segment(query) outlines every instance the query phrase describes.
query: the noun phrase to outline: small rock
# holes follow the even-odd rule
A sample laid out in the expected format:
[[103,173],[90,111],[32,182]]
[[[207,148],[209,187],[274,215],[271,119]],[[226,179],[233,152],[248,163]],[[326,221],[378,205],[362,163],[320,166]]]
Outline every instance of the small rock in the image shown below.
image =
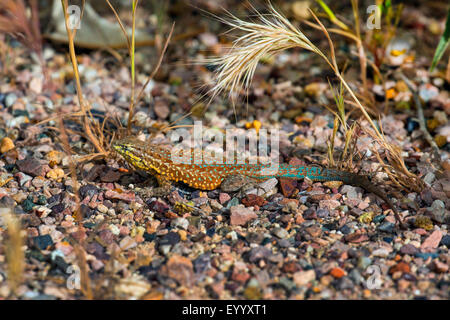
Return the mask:
[[435,259],[433,262],[433,268],[436,272],[441,273],[447,273],[449,269],[449,265],[445,263],[440,262],[439,260]]
[[64,176],[65,175],[64,171],[60,168],[55,168],[48,171],[46,176],[51,179],[56,181],[60,181]]
[[429,210],[431,213],[433,220],[434,220],[439,223],[445,223],[446,217],[447,215],[448,217],[448,212],[446,212],[445,205],[443,201],[439,200],[434,200]]
[[441,240],[440,244],[443,245],[447,246],[447,248],[450,248],[450,234],[449,236],[448,234],[444,236]]
[[187,229],[189,225],[189,221],[187,219],[179,217],[173,220],[172,219],[171,226],[181,228],[181,229],[188,230]]
[[94,196],[94,195],[99,193],[99,189],[96,186],[91,184],[88,184],[83,186],[79,189],[79,193],[80,193],[82,199],[86,198],[88,195],[90,199],[91,198]]
[[239,206],[234,206],[230,208],[231,213],[230,216],[230,224],[233,225],[242,225],[242,226],[246,224],[251,220],[256,219],[257,217],[256,213],[252,210],[243,206],[244,205],[237,205]]
[[294,282],[298,287],[302,287],[305,286],[311,281],[315,280],[316,276],[316,274],[314,270],[312,268],[311,270],[303,271],[299,271],[293,274],[293,278]]
[[397,273],[395,272],[400,272],[404,274],[406,273],[410,273],[411,271],[410,266],[406,263],[402,261],[395,265],[390,268],[389,273],[392,274]]
[[119,245],[122,250],[127,250],[133,248],[137,246],[137,242],[132,238],[129,236],[127,236],[121,240]]
[[222,203],[222,205],[231,199],[230,195],[227,193],[220,193],[219,196],[219,201],[221,205]]
[[10,94],[7,94],[4,100],[5,106],[8,108],[12,106],[15,103],[17,99],[17,95],[13,93],[8,93]]
[[424,252],[430,252],[437,248],[443,236],[443,235],[442,231],[438,230],[435,230],[430,236],[425,239],[421,246],[421,251]]
[[187,286],[191,286],[194,282],[194,274],[193,265],[190,259],[176,254],[169,259],[166,265],[162,267],[163,272],[167,274],[171,278],[175,279],[177,281],[182,285]]
[[126,202],[131,203],[135,201],[135,193],[133,192],[125,192],[119,193],[115,191],[111,190],[107,190],[105,193],[105,198],[108,199],[122,200]]
[[17,160],[16,163],[20,171],[29,174],[33,176],[45,176],[46,172],[48,172],[50,168],[46,165],[42,164],[41,163],[38,159],[34,158],[27,158],[23,160]]
[[341,278],[346,275],[345,269],[344,271],[342,268],[336,267],[334,268],[330,271],[330,273],[333,277],[338,279]]
[[273,179],[269,179],[258,185],[259,187],[260,188],[264,190],[264,193],[266,193],[272,190],[278,184],[278,180],[275,178],[271,178]]
[[393,232],[395,228],[395,224],[387,221],[386,221],[379,225],[377,229],[380,231],[386,232],[389,233],[393,233]]
[[366,241],[370,240],[368,239],[370,238],[366,235],[368,234],[359,234],[355,232],[356,233],[349,234],[344,237],[344,240],[347,242],[354,243],[358,243]]
[[53,245],[53,241],[50,235],[48,234],[39,236],[33,238],[33,242],[36,248],[37,248],[40,250],[45,250],[52,246]]
[[418,252],[418,250],[414,245],[410,244],[405,244],[407,245],[402,246],[400,250],[401,253],[406,255],[413,255]]
[[289,235],[288,231],[286,229],[277,227],[272,232],[275,236],[281,239],[284,239],[288,237]]
[[267,202],[263,197],[253,194],[248,194],[242,201],[242,203],[247,207],[259,206],[260,207],[268,203]]
[[162,99],[159,99],[155,101],[154,110],[155,114],[161,119],[166,119],[168,116],[170,112],[170,110],[166,101]]
[[280,178],[280,184],[282,192],[285,197],[291,197],[297,187],[297,181],[296,179],[286,178]]
[[14,142],[9,137],[5,137],[1,140],[0,145],[0,153],[5,153],[15,148]]

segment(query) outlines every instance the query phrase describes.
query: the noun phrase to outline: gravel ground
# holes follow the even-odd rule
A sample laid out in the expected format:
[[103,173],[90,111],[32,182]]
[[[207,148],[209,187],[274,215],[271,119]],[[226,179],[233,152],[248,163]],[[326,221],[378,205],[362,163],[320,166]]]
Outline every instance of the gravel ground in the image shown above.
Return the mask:
[[[141,173],[126,169],[128,165],[115,155],[78,163],[76,167],[81,221],[73,215],[77,207],[68,154],[64,152],[58,120],[37,124],[60,113],[67,114],[78,110],[72,69],[64,50],[45,45],[44,56],[56,89],[45,88],[39,67],[20,44],[12,40],[9,44],[14,60],[10,62],[10,73],[0,78],[0,207],[10,208],[25,230],[25,263],[21,282],[13,295],[8,275],[8,235],[4,224],[0,224],[0,299],[79,299],[83,298],[148,299],[449,299],[450,193],[450,126],[448,122],[450,107],[448,84],[440,73],[429,74],[423,56],[402,65],[405,73],[419,88],[429,129],[441,149],[443,172],[431,166],[430,149],[419,129],[410,93],[401,81],[389,80],[388,85],[396,92],[381,123],[387,138],[400,147],[408,169],[422,178],[426,186],[420,193],[397,188],[380,172],[375,175],[380,187],[392,198],[408,226],[408,230],[400,230],[395,224],[393,213],[381,200],[359,188],[334,182],[322,183],[284,179],[271,179],[240,194],[218,190],[203,192],[178,184],[167,197],[148,197],[145,192],[156,184]],[[247,108],[238,106],[237,122],[227,98],[216,98],[202,118],[192,115],[177,123],[190,125],[198,119],[206,126],[221,129],[248,129],[261,123],[263,128],[277,127],[280,131],[280,153],[284,162],[295,164],[324,163],[327,141],[332,132],[334,117],[322,105],[334,105],[326,77],[330,75],[321,62],[310,53],[298,50],[284,53],[257,68]],[[204,32],[196,37],[173,43],[157,76],[150,84],[142,102],[137,108],[135,130],[142,139],[182,116],[192,105],[201,110],[198,87],[214,76],[204,66],[176,63],[200,57],[209,51],[220,52],[223,45],[213,32]],[[125,62],[119,63],[106,52],[91,51],[78,54],[84,95],[91,103],[94,116],[116,118],[126,125],[130,91],[130,72]],[[84,129],[68,118],[65,122],[74,158],[92,153],[93,149],[84,137],[75,133]],[[146,79],[156,61],[154,48],[146,49],[137,52],[138,80]],[[361,172],[375,172],[379,165],[372,153],[360,163]],[[373,141],[362,132],[356,147],[364,152]],[[152,139],[154,143],[171,145],[169,137],[159,131]],[[337,45],[341,53],[356,48],[343,41]],[[381,102],[385,93],[380,86],[370,86]],[[337,147],[343,147],[343,136],[338,134]],[[77,275],[82,275],[81,290],[77,287]],[[361,127],[368,127],[367,121],[360,120]],[[410,26],[409,32],[419,32]]]

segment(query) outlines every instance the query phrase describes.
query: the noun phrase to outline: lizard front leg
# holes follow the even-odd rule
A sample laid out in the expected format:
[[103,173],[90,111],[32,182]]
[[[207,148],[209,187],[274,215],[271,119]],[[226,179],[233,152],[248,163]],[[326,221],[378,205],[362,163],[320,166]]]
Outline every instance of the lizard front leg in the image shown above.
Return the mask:
[[156,173],[153,173],[153,175],[156,179],[158,183],[158,187],[150,188],[143,188],[143,189],[140,193],[141,196],[145,198],[156,197],[162,197],[166,196],[170,193],[172,184],[171,183],[168,179]]

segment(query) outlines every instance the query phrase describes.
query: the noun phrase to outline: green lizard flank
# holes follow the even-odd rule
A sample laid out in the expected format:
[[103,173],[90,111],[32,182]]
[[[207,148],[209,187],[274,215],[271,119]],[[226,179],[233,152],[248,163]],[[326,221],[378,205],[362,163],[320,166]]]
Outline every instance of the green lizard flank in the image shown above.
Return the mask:
[[347,184],[360,187],[376,195],[386,202],[393,210],[396,218],[401,226],[405,226],[393,204],[384,192],[377,187],[365,176],[349,172],[315,166],[296,166],[284,164],[280,164],[275,172],[264,172],[269,168],[269,164],[232,164],[222,163],[218,164],[211,161],[205,160],[200,164],[191,163],[193,164],[176,163],[172,161],[171,150],[135,139],[126,138],[113,143],[113,149],[135,168],[148,172],[156,177],[160,185],[166,185],[172,181],[181,181],[194,188],[205,190],[213,190],[219,187],[226,177],[232,175],[242,175],[257,179],[264,179],[284,177],[299,179],[303,179],[308,178],[313,181],[341,181]]

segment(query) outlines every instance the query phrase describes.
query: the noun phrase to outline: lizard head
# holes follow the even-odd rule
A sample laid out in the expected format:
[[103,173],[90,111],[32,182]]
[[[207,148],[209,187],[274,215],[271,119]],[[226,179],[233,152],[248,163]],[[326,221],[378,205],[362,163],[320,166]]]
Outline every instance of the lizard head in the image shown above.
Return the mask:
[[114,141],[111,147],[129,163],[138,169],[147,170],[149,166],[145,162],[145,142],[134,138],[127,138]]
[[170,150],[167,149],[160,146],[129,137],[124,139],[113,141],[112,148],[130,164],[135,168],[146,171],[154,171],[159,172],[161,165],[170,161]]

